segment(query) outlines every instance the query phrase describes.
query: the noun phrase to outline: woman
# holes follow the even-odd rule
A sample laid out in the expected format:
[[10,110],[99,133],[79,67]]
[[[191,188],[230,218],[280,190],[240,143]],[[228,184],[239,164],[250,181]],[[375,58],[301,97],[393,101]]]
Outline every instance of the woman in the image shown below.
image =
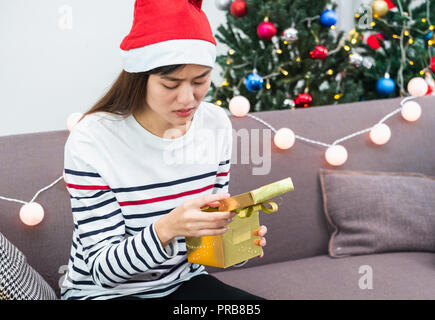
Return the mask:
[[[123,70],[108,92],[82,118],[72,131],[65,146],[65,172],[75,226],[67,275],[62,287],[62,299],[104,299],[124,298],[132,299],[153,298],[178,299],[260,299],[258,297],[223,283],[207,273],[203,266],[187,262],[185,237],[215,235],[223,234],[234,216],[233,212],[201,212],[203,206],[216,206],[219,200],[229,197],[228,188],[232,141],[232,125],[224,110],[217,106],[202,101],[210,85],[210,76],[215,56],[209,45],[214,43],[208,22],[200,8],[200,1],[166,1],[136,1],[133,28],[120,46],[124,51]],[[158,15],[160,19],[163,11],[168,14],[164,25],[175,27],[171,19],[179,20],[182,13],[188,29],[178,34],[160,28],[162,38],[156,38],[155,32],[146,29],[147,21]],[[260,236],[264,236],[267,230],[263,225],[258,232]],[[262,238],[259,245],[264,246],[266,240]]]

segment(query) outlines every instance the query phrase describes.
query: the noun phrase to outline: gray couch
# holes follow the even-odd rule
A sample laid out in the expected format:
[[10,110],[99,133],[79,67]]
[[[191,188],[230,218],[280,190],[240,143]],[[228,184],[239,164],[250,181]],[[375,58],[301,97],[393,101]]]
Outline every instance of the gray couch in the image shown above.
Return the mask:
[[[223,281],[269,299],[435,299],[435,254],[427,252],[396,252],[340,258],[330,258],[327,251],[330,232],[323,210],[321,190],[319,179],[319,168],[331,168],[324,160],[325,147],[298,140],[290,150],[282,151],[272,145],[272,166],[269,175],[253,175],[252,169],[262,165],[252,163],[242,164],[239,145],[237,159],[233,157],[229,192],[234,195],[289,176],[293,179],[295,190],[282,197],[283,201],[278,212],[270,215],[261,214],[260,219],[269,229],[264,259],[254,258],[239,268],[232,267],[225,269],[208,268],[211,272]],[[69,256],[73,226],[69,197],[62,180],[53,187],[40,194],[36,201],[44,205],[46,215],[44,221],[36,227],[27,227],[20,222],[18,212],[21,204],[0,200],[0,231],[26,255],[29,263],[38,271],[59,294],[59,280],[63,276]],[[386,145],[379,147],[368,141],[365,134],[342,143],[350,153],[347,162],[335,170],[417,172],[435,177],[435,97],[424,97],[417,100],[422,105],[423,115],[415,124],[406,123],[398,114],[386,121],[392,130],[392,138]],[[63,168],[63,148],[68,135],[67,130],[0,137],[0,195],[28,201],[34,196],[35,192],[61,176]],[[329,143],[356,131],[370,127],[391,111],[399,107],[400,99],[384,100],[305,109],[263,112],[254,114],[267,121],[276,128],[289,127],[298,135]],[[264,129],[264,125],[249,117],[239,118],[231,117],[234,129]],[[373,289],[361,289],[359,283],[362,276],[361,266],[370,266],[373,272]]]

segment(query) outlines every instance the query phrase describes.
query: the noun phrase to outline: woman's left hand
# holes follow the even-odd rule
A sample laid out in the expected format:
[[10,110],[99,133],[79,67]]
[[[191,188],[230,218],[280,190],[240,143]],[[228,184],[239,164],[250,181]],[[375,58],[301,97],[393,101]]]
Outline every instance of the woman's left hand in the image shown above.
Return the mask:
[[[262,237],[260,239],[256,240],[256,244],[262,247],[264,247],[266,244],[266,238],[264,238],[267,232],[267,227],[263,225],[259,227],[261,228],[254,231],[254,235]],[[264,252],[263,251],[261,255],[259,255],[259,258],[261,258],[264,256]]]

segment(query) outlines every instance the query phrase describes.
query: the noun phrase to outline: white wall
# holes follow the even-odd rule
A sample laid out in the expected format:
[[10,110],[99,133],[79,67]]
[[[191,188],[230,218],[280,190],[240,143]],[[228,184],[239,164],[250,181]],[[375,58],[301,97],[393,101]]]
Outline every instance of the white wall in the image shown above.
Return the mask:
[[[13,134],[60,130],[64,130],[67,116],[72,112],[88,110],[109,87],[120,71],[119,44],[131,28],[134,0],[4,0],[0,1],[0,136]],[[225,12],[217,10],[214,0],[203,0],[203,8],[209,19],[214,32],[219,24],[225,23]],[[213,81],[220,82],[220,68],[216,66],[212,76]],[[224,54],[228,48],[219,44],[217,50],[217,54]],[[349,6],[356,0],[338,0],[339,4]],[[344,18],[339,27],[348,29],[349,21]],[[343,16],[349,16],[347,8],[345,14],[342,8]]]

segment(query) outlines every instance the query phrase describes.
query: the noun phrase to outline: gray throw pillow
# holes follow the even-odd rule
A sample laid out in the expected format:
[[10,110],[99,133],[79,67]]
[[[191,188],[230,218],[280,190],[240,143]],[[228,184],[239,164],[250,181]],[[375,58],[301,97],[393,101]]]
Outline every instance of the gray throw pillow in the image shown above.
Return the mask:
[[1,232],[0,234],[0,300],[6,299],[11,300],[53,300],[57,299],[55,292],[53,290],[39,274],[27,263],[26,258],[23,253],[7,240]]
[[320,169],[320,180],[323,198],[324,213],[332,229],[328,250],[330,257],[337,257],[398,251],[424,251],[435,252],[435,178],[417,173],[380,172],[348,171],[325,169]]

